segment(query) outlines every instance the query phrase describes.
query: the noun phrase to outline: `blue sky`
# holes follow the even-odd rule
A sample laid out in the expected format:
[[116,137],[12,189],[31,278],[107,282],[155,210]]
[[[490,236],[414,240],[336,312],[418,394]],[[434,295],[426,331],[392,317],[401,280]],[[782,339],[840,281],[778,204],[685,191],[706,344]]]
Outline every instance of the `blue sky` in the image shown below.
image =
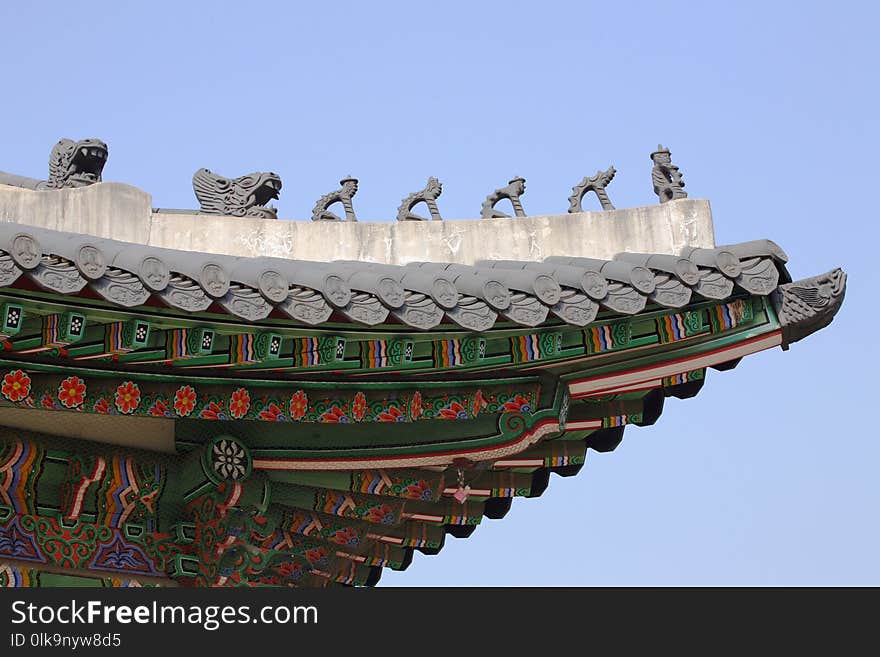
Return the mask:
[[190,178],[199,166],[233,177],[256,170],[275,170],[285,181],[278,212],[284,218],[307,219],[316,199],[349,173],[362,181],[355,203],[360,220],[393,220],[400,200],[434,174],[445,183],[439,207],[448,218],[476,217],[485,194],[519,174],[529,181],[523,203],[528,214],[564,212],[573,183],[612,163],[619,171],[608,192],[619,208],[653,203],[649,154],[659,142],[670,147],[692,197],[711,199],[718,243],[772,238],[788,252],[795,279],[843,266],[850,276],[845,304],[833,325],[783,353],[780,349],[746,358],[734,372],[711,372],[698,398],[670,401],[655,427],[631,428],[615,453],[591,455],[577,478],[554,478],[542,498],[516,501],[504,521],[485,521],[468,541],[449,538],[440,556],[417,555],[408,572],[384,574],[382,585],[733,585],[880,584],[880,534],[876,406],[877,253],[878,107],[878,10],[873,2],[652,3],[648,2],[244,3],[6,2],[0,5],[4,90],[0,107],[0,169],[44,178],[49,149],[61,137],[102,137],[111,147],[104,178],[141,186],[160,207],[194,207]]

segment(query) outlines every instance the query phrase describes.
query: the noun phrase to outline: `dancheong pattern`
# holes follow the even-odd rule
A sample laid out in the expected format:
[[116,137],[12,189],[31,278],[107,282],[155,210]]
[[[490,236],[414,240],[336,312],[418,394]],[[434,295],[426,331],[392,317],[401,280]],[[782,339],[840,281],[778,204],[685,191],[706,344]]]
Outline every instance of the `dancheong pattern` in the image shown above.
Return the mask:
[[138,536],[126,535],[123,531],[98,524],[78,522],[69,525],[54,517],[12,513],[8,507],[0,507],[0,556],[11,560],[26,561],[58,568],[82,569],[154,576],[165,576],[166,564],[171,555],[180,550],[168,535],[146,532]]
[[709,309],[709,315],[713,330],[717,332],[729,329],[735,328],[753,319],[753,307],[751,299],[741,299],[714,306]]
[[212,420],[248,420],[272,422],[308,422],[331,423],[368,422],[407,422],[433,419],[468,420],[480,413],[511,412],[511,403],[519,399],[529,400],[531,408],[536,408],[536,388],[517,390],[489,388],[462,395],[442,394],[431,396],[421,391],[398,393],[393,397],[368,397],[362,392],[353,390],[350,397],[317,395],[312,391],[297,389],[284,397],[264,394],[261,389],[238,388],[225,395],[200,391],[193,385],[182,385],[169,394],[165,385],[152,385],[126,380],[117,383],[103,379],[87,380],[74,375],[60,379],[16,369],[3,374],[2,400],[22,407],[89,412],[101,414]]
[[474,364],[485,357],[486,342],[484,338],[467,337],[463,338],[447,339],[434,342],[434,362],[436,367],[445,368]]
[[599,353],[625,347],[629,344],[631,336],[631,325],[629,321],[622,321],[609,324],[590,327],[584,331],[585,343],[588,353]]
[[[148,452],[96,446],[56,437],[37,437],[10,430],[0,436],[0,584],[36,585],[82,575],[97,585],[315,586],[375,584],[377,568],[406,569],[414,550],[439,551],[447,534],[466,535],[484,518],[503,515],[511,498],[539,496],[552,472],[570,476],[585,462],[588,446],[609,450],[626,425],[654,421],[641,388],[592,397],[589,409],[567,397],[578,362],[596,363],[596,373],[613,373],[627,360],[624,354],[583,358],[632,348],[650,356],[649,346],[667,344],[663,357],[686,363],[709,349],[718,332],[718,347],[739,343],[737,327],[763,327],[773,318],[757,300],[707,304],[676,311],[654,309],[647,316],[608,320],[583,328],[562,325],[496,335],[412,335],[376,340],[374,334],[293,338],[281,329],[223,335],[218,327],[180,330],[152,327],[157,360],[143,372],[132,359],[153,347],[131,350],[130,320],[100,332],[93,322],[94,346],[120,356],[110,367],[90,359],[85,344],[48,352],[30,362],[10,353],[0,374],[0,405],[74,413],[172,419],[178,455],[160,458]],[[260,351],[282,333],[285,346],[294,341],[294,365],[334,371],[313,377],[274,370]],[[336,436],[354,436],[331,424],[424,422],[423,426],[363,428],[362,434],[380,431],[385,443],[344,450]],[[703,368],[662,377],[668,394],[689,395],[699,388]],[[313,424],[301,430],[302,444],[284,444],[285,429],[240,425],[237,421]],[[443,368],[493,368],[492,375],[448,375]],[[420,461],[434,449],[445,456],[446,442],[455,459]],[[59,316],[58,339],[63,339],[71,318]],[[410,439],[424,427],[425,448]],[[227,355],[231,369],[214,369],[214,364]],[[32,337],[22,349],[42,349]],[[496,450],[482,457],[484,443]],[[332,460],[334,468],[311,467]]]
[[63,574],[48,572],[42,572],[36,568],[24,567],[0,561],[0,588],[69,586],[73,585],[118,588],[156,586],[152,583],[145,583],[137,578],[112,576],[107,577]]
[[702,332],[703,328],[702,313],[691,311],[681,313],[675,313],[657,318],[657,326],[660,339],[662,343],[674,342],[697,335]]
[[556,356],[562,349],[562,335],[558,333],[542,333],[519,336],[511,338],[511,345],[514,362],[530,362]]
[[663,382],[664,387],[668,387],[672,386],[696,381],[704,379],[705,375],[705,370],[699,369],[675,375],[668,377],[664,377]]
[[36,443],[29,441],[14,440],[6,443],[0,442],[0,504],[8,506],[16,513],[26,513],[34,510],[35,486],[44,454],[44,449]]

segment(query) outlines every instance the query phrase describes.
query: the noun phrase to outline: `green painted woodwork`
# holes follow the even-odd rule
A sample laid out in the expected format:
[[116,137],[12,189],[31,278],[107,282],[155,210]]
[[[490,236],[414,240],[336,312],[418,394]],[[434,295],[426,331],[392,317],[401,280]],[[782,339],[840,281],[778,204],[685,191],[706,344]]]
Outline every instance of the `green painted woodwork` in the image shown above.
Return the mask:
[[[25,476],[0,479],[0,580],[58,583],[74,577],[98,585],[167,577],[183,585],[320,586],[373,583],[380,568],[406,568],[414,549],[437,552],[447,533],[466,536],[483,518],[503,515],[510,498],[540,495],[551,471],[568,476],[584,464],[588,446],[603,452],[616,447],[625,425],[651,423],[667,394],[694,394],[706,375],[701,367],[663,378],[662,387],[570,400],[567,383],[699,355],[777,330],[780,324],[765,298],[741,296],[721,303],[699,302],[678,311],[651,307],[637,316],[621,318],[604,313],[583,330],[554,321],[534,330],[502,322],[480,336],[447,324],[421,333],[389,326],[364,329],[339,322],[312,329],[275,317],[251,325],[210,313],[185,314],[152,306],[128,311],[101,301],[8,289],[0,293],[0,377],[4,386],[0,405],[57,412],[148,416],[172,423],[178,455],[164,455],[0,428],[0,467]],[[34,568],[2,565],[12,547],[33,560]],[[462,504],[452,496],[461,480],[471,492]],[[66,546],[81,546],[82,557],[65,556]],[[75,571],[49,574],[45,567]]]

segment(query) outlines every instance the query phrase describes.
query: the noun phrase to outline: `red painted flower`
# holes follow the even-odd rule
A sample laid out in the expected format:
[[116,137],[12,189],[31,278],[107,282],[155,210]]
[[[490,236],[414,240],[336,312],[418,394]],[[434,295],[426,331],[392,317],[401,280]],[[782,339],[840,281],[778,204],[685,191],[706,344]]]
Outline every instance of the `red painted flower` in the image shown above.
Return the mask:
[[406,417],[402,411],[395,406],[391,406],[377,416],[381,422],[406,422]]
[[514,399],[504,404],[502,411],[505,412],[511,412],[530,413],[530,406],[528,401],[520,395],[516,395]]
[[303,573],[303,569],[302,565],[294,562],[289,561],[281,564],[277,569],[278,572],[281,576],[295,580],[300,579]]
[[58,399],[65,408],[75,408],[83,404],[86,385],[78,376],[72,376],[63,380],[60,385],[58,391]]
[[439,415],[440,419],[450,419],[454,420],[459,419],[468,419],[468,414],[461,404],[457,402],[452,402],[440,410]]
[[171,414],[167,406],[161,399],[157,399],[150,407],[148,411],[151,416],[160,417],[170,417]]
[[488,402],[482,392],[483,391],[478,390],[474,396],[472,414],[474,416],[478,415],[482,410],[484,408],[488,406]]
[[325,566],[329,564],[329,560],[327,552],[322,548],[314,548],[316,549],[306,550],[305,556],[311,565],[316,566],[316,565]]
[[259,417],[261,420],[274,422],[279,421],[285,421],[287,418],[283,413],[281,408],[274,403],[270,403],[264,410],[259,413]]
[[216,403],[212,401],[200,412],[200,417],[204,419],[217,420],[224,420],[228,419],[226,415],[223,411],[223,408]]
[[28,374],[19,369],[7,373],[3,378],[2,393],[5,398],[12,402],[17,402],[27,397],[30,393],[31,380]]
[[320,422],[337,423],[349,423],[350,420],[339,406],[334,405],[334,406],[322,414],[320,418]]
[[234,419],[240,419],[246,415],[250,407],[250,399],[248,391],[244,388],[239,388],[232,393],[232,394],[229,406],[230,410],[230,413]]
[[424,480],[418,480],[420,481],[408,485],[403,494],[404,498],[428,501],[432,501],[434,498],[434,493],[429,483]]
[[93,407],[94,411],[101,414],[111,414],[116,413],[110,406],[106,399],[100,397],[96,402]]
[[417,391],[413,395],[410,405],[410,415],[413,420],[418,419],[422,414],[423,410],[421,392]]
[[334,534],[329,537],[330,541],[340,545],[357,546],[360,542],[360,538],[357,532],[350,528],[338,529]]
[[124,381],[121,386],[116,387],[116,410],[122,413],[134,413],[141,402],[141,392],[137,384],[131,381]]
[[392,509],[389,505],[381,504],[371,508],[364,519],[370,522],[389,525],[395,521],[395,517]]
[[48,393],[44,393],[41,399],[41,405],[45,408],[50,409],[54,409],[58,407],[53,397]]
[[292,420],[300,420],[306,413],[308,409],[308,399],[306,393],[301,390],[297,390],[291,397],[289,408],[290,416]]
[[187,385],[178,389],[175,393],[174,404],[173,404],[175,412],[178,416],[185,417],[189,416],[195,410],[196,397],[196,392],[191,386]]
[[366,409],[366,399],[363,392],[358,392],[355,396],[352,405],[351,413],[354,420],[357,421],[361,421],[364,417]]

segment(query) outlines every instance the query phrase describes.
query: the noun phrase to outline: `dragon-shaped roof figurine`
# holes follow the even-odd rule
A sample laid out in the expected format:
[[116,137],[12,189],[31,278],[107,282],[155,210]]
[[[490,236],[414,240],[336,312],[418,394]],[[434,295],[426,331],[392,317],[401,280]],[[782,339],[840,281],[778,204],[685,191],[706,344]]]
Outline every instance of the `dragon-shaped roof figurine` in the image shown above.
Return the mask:
[[194,192],[201,206],[200,213],[205,214],[267,218],[277,218],[277,209],[268,203],[279,196],[282,185],[280,177],[273,172],[257,172],[232,179],[218,175],[206,168],[201,168],[194,173],[192,181]]

